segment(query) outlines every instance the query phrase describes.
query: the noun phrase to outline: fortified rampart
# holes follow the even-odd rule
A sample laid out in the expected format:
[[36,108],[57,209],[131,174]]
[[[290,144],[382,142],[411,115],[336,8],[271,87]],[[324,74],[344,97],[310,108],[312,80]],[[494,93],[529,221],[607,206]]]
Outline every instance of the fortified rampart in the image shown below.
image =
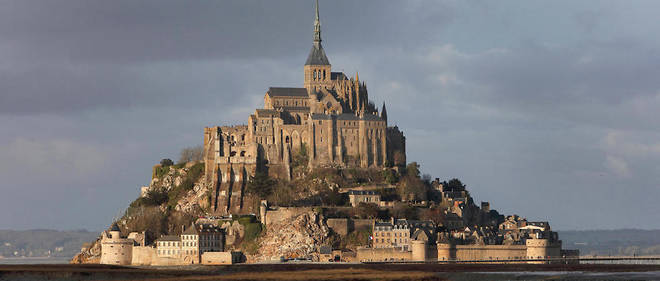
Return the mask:
[[[422,241],[411,241],[411,250],[407,251],[399,247],[379,248],[358,248],[357,255],[358,261],[366,262],[375,261],[467,261],[500,260],[506,261],[542,259],[561,257],[561,242],[551,242],[546,239],[528,239],[526,245],[458,245],[443,243],[438,243],[435,245],[429,245]],[[527,263],[542,263],[546,261],[527,261]]]
[[527,239],[525,245],[457,245],[445,243],[437,243],[437,255],[439,261],[466,261],[489,260],[502,260],[541,259],[561,257],[561,241],[552,242],[546,239]]

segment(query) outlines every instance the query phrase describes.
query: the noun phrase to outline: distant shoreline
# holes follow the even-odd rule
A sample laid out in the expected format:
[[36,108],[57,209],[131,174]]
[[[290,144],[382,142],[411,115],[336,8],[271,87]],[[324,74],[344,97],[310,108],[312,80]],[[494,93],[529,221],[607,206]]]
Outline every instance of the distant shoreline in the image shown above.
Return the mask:
[[70,257],[0,257],[0,265],[16,265],[27,264],[25,265],[32,264],[68,264],[71,259]]

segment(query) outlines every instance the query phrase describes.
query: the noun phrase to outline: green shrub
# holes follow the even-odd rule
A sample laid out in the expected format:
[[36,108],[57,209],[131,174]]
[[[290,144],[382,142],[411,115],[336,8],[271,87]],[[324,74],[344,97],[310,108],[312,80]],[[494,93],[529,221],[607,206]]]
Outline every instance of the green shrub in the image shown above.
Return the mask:
[[262,231],[262,225],[259,223],[249,223],[245,225],[245,235],[243,239],[244,242],[249,242],[253,241],[259,237]]
[[255,222],[255,217],[253,216],[243,216],[237,219],[237,220],[241,225],[246,226],[250,224]]
[[267,173],[263,172],[257,171],[254,176],[250,176],[248,180],[246,188],[246,192],[250,194],[255,195],[262,199],[268,197],[273,192],[273,188],[277,183],[277,181],[271,178]]
[[166,159],[168,158],[164,159],[163,159],[160,161],[160,165],[164,167],[170,166],[174,164],[174,162],[170,159]]
[[156,169],[155,174],[156,178],[162,178],[169,173],[170,170],[170,166],[158,166],[160,167],[156,167]]

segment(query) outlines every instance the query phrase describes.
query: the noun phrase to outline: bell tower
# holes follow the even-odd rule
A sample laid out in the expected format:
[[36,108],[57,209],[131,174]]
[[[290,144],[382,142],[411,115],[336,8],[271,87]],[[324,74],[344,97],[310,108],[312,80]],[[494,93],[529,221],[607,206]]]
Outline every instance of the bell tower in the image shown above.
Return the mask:
[[331,66],[323,48],[321,42],[321,26],[319,16],[319,11],[318,0],[316,2],[316,17],[314,23],[314,28],[313,45],[304,66],[304,87],[310,92],[318,91],[322,88],[329,88],[331,84]]

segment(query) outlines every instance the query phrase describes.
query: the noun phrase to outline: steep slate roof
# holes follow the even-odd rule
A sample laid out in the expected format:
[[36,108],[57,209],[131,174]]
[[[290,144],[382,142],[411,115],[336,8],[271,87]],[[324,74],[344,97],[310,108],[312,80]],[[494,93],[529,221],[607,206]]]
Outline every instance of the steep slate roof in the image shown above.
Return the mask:
[[344,113],[337,116],[337,120],[359,120],[361,119],[357,116],[353,114],[348,113]]
[[162,237],[158,239],[156,240],[158,241],[181,241],[180,236],[174,235],[167,235]]
[[193,224],[187,228],[182,234],[187,235],[199,235],[199,233],[195,225]]
[[120,231],[120,229],[115,221],[111,227],[110,231]]
[[304,97],[308,97],[307,90],[306,88],[296,88],[274,87],[270,87],[266,94],[270,95],[271,97],[282,96],[287,96]]
[[376,115],[370,114],[365,114],[362,119],[368,121],[383,121],[383,119]]
[[274,115],[279,117],[280,116],[280,112],[275,110],[267,109],[256,109],[257,116],[260,117],[266,117]]
[[322,254],[332,254],[332,247],[328,245],[323,245],[319,247],[319,253]]
[[346,75],[342,72],[331,72],[331,80],[343,80],[347,79]]
[[321,44],[319,43],[320,44],[315,44],[313,45],[311,50],[305,63],[305,65],[330,65],[329,61],[327,57]]
[[312,113],[314,114],[311,114],[311,119],[314,120],[330,120],[333,118],[329,115],[325,114]]
[[347,193],[350,195],[377,195],[378,193],[374,191],[362,190],[351,190]]

